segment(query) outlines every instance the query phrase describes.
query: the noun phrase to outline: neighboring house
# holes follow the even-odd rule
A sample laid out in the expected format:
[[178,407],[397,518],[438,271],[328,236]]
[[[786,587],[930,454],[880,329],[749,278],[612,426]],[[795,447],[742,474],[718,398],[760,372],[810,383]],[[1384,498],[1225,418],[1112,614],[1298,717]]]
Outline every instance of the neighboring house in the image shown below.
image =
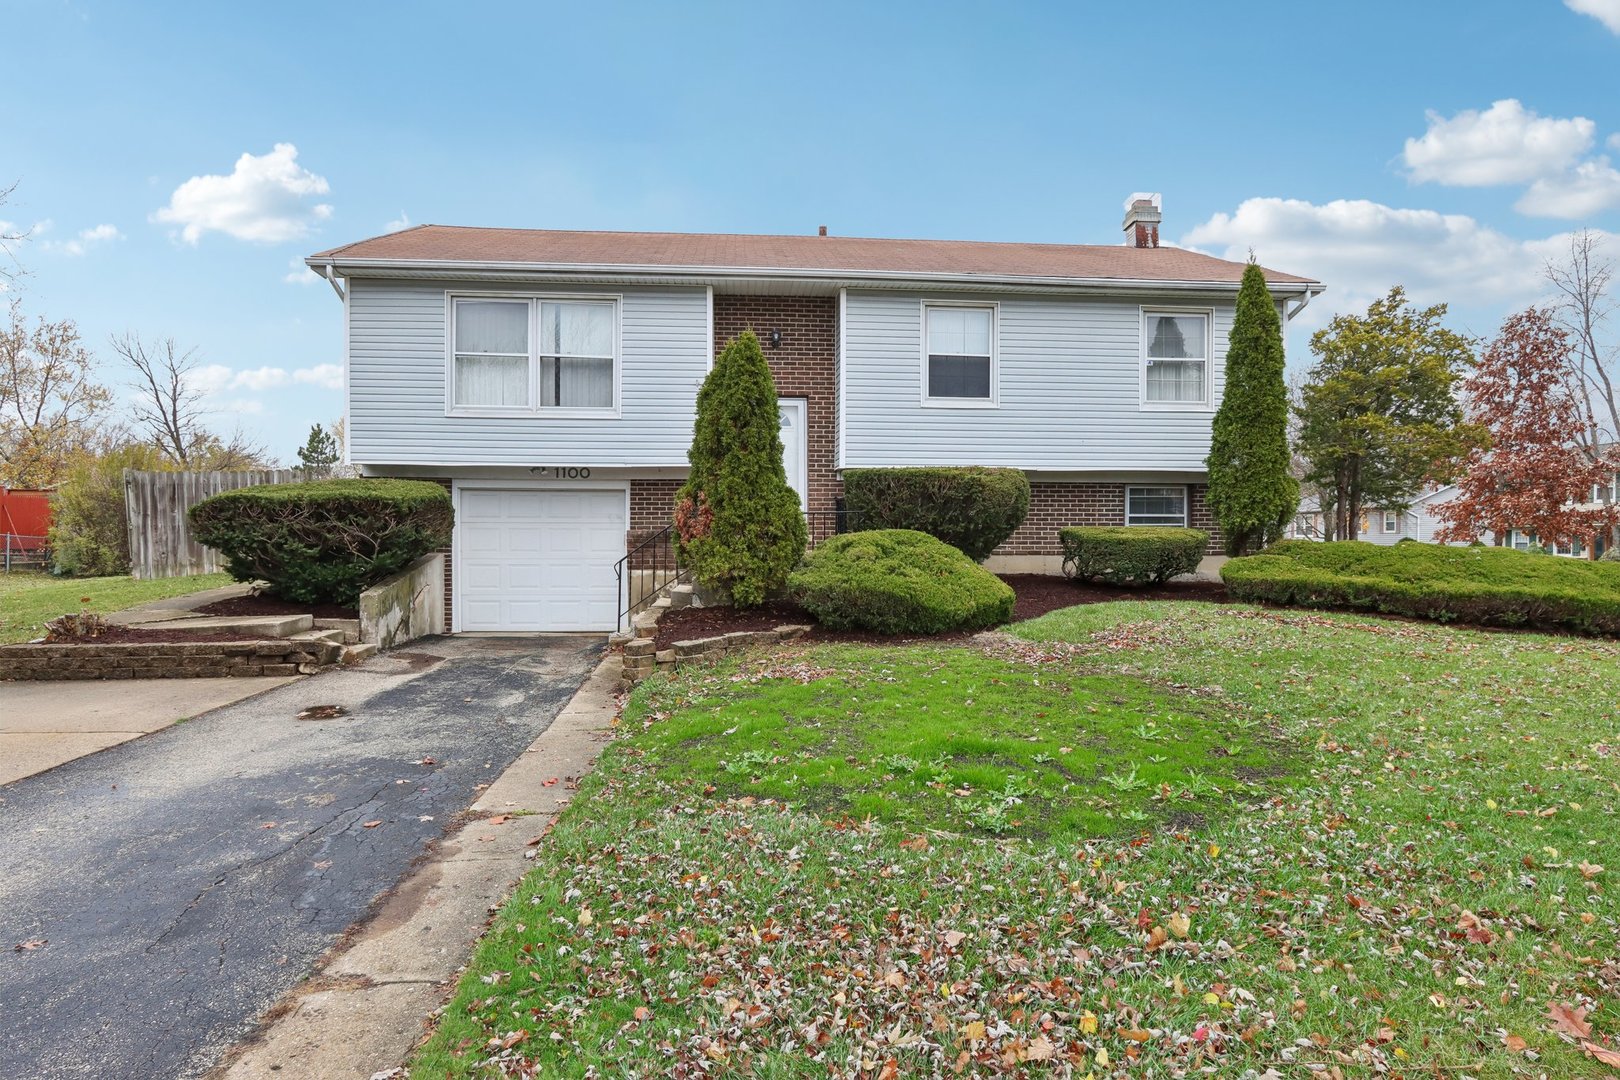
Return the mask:
[[[991,465],[1025,469],[1033,484],[1029,519],[994,555],[993,569],[1052,569],[1060,560],[1056,530],[1074,524],[1187,524],[1213,530],[1205,499],[1211,420],[1222,391],[1226,342],[1243,264],[1158,245],[1159,203],[1137,197],[1128,206],[1124,247],[780,236],[578,232],[422,226],[322,252],[305,261],[343,296],[346,331],[346,420],[350,460],[366,475],[430,477],[451,487],[457,512],[447,600],[451,630],[607,629],[618,622],[614,566],[631,545],[669,525],[692,431],[696,394],[720,346],[747,328],[759,333],[779,392],[786,468],[815,529],[824,533],[842,497],[841,469],[872,466]],[[1289,318],[1324,288],[1315,280],[1267,270],[1280,311]]]

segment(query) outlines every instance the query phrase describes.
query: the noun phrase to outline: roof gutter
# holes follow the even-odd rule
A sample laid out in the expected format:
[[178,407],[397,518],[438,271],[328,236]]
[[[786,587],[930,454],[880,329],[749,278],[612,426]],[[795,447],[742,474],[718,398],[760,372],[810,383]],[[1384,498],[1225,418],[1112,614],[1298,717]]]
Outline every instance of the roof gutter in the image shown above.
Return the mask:
[[[415,274],[431,273],[441,276],[460,274],[517,273],[539,276],[654,276],[743,281],[789,280],[835,283],[985,285],[1067,287],[1083,285],[1108,289],[1237,291],[1239,281],[1105,278],[1040,275],[989,275],[934,272],[748,267],[615,264],[575,264],[469,260],[397,260],[359,259],[341,260],[343,270],[336,270],[340,260],[332,257],[312,256],[304,261],[310,268],[346,276],[368,272],[381,276],[391,271]],[[1295,313],[1302,310],[1311,295],[1325,290],[1325,284],[1312,281],[1267,283],[1287,297],[1305,296]]]

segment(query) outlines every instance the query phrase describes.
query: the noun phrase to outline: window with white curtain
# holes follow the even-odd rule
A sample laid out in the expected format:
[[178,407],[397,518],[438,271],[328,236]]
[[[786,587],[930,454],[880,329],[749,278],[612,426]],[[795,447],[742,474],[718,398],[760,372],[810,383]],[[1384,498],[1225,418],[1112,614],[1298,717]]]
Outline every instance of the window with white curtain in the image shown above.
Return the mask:
[[453,408],[544,413],[549,410],[610,410],[615,407],[616,303],[611,300],[536,297],[532,298],[457,298],[453,300]]
[[924,304],[926,370],[924,374],[924,400],[938,404],[987,404],[995,402],[995,308],[987,305]]
[[1144,311],[1143,349],[1144,377],[1144,401],[1151,405],[1205,405],[1209,398],[1209,316],[1205,313]]
[[1133,526],[1185,526],[1187,522],[1187,488],[1178,486],[1133,487],[1126,488],[1126,524]]

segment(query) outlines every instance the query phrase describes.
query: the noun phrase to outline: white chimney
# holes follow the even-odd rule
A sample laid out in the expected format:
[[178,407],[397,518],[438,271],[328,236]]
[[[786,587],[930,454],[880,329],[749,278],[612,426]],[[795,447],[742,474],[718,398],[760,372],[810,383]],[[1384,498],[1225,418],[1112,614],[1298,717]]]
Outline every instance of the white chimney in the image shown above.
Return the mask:
[[1162,196],[1158,193],[1140,193],[1133,193],[1125,203],[1125,214],[1123,226],[1127,245],[1139,248],[1157,248],[1159,244],[1159,228],[1162,218]]

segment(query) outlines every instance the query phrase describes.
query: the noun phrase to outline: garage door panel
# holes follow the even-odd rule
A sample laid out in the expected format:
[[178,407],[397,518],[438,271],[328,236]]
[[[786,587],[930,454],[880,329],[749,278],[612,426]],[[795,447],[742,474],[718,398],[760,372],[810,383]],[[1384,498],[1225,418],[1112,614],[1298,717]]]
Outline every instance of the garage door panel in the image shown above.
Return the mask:
[[623,490],[579,490],[465,489],[460,489],[459,571],[456,577],[456,607],[463,630],[591,630],[612,628],[617,622],[618,595],[612,566],[623,556],[626,527],[625,500]]

